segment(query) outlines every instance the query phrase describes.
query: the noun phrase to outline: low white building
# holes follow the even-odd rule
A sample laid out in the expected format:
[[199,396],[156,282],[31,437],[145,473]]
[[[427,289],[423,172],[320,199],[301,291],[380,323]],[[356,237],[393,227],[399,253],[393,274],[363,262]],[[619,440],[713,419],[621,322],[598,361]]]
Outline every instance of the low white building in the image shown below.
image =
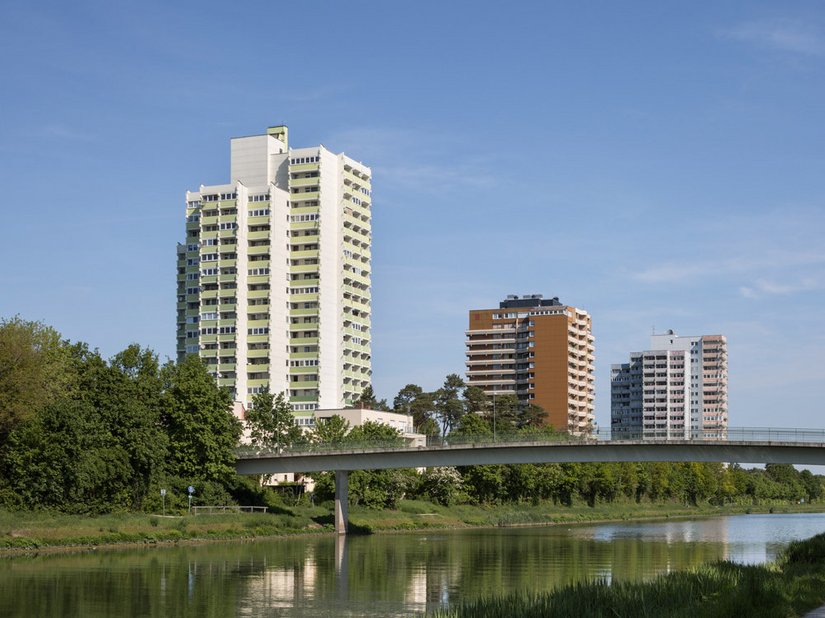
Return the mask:
[[325,420],[335,416],[339,416],[349,423],[351,428],[362,425],[367,422],[383,424],[399,431],[407,441],[409,446],[426,446],[426,438],[424,434],[415,433],[412,416],[391,412],[361,408],[346,408],[342,409],[328,409],[315,411],[312,417],[312,427],[319,420]]
[[[414,432],[412,416],[391,412],[361,408],[341,408],[339,409],[326,409],[303,413],[295,412],[295,424],[303,428],[305,432],[311,431],[318,421],[323,421],[338,416],[348,423],[351,429],[369,422],[383,424],[399,431],[410,447],[426,446],[426,435]],[[292,473],[274,475],[270,480],[271,484],[300,482],[302,479],[298,478]],[[307,479],[303,479],[307,490],[312,491],[312,483]],[[243,441],[248,444],[248,427],[244,433]]]

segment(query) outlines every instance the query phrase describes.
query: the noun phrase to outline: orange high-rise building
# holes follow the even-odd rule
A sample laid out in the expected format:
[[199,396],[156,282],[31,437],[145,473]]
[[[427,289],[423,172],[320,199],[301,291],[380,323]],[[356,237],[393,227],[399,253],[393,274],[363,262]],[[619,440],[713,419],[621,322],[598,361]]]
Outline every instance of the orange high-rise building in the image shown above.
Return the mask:
[[541,295],[511,296],[499,303],[499,308],[470,310],[466,344],[467,385],[480,387],[489,396],[515,394],[521,403],[538,405],[547,413],[546,422],[556,428],[574,433],[588,433],[592,427],[594,419],[594,343],[591,318],[586,311],[561,304],[558,298],[544,299]]

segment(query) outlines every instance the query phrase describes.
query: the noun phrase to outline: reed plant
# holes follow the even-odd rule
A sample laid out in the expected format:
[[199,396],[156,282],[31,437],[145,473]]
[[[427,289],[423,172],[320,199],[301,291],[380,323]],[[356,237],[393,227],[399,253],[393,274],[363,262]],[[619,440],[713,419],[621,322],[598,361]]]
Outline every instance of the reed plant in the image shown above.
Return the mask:
[[572,616],[583,618],[656,618],[665,616],[675,618],[747,616],[751,618],[774,618],[799,616],[825,602],[825,533],[807,540],[792,543],[776,562],[763,565],[742,565],[726,561],[710,563],[689,571],[669,573],[646,582],[624,582],[612,584],[606,581],[581,582],[548,593],[536,594],[523,591],[508,595],[466,602],[431,612],[431,618],[500,618],[516,616],[527,618],[566,618]]

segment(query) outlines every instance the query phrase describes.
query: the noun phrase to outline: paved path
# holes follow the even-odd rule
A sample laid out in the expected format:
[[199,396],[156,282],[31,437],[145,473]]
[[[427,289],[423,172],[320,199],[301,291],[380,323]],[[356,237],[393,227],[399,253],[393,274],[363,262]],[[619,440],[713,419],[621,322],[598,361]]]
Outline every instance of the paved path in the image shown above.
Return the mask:
[[805,615],[803,618],[825,618],[825,605]]

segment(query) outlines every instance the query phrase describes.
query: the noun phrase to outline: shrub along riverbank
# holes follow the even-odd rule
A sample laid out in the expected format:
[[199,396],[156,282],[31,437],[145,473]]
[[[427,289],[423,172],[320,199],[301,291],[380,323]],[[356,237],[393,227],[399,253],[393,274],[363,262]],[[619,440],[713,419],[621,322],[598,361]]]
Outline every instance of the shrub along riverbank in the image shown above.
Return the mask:
[[[333,526],[331,504],[307,505],[272,507],[267,514],[234,514],[167,517],[135,513],[110,514],[94,516],[41,512],[0,511],[0,553],[43,549],[78,548],[120,544],[150,545],[159,543],[260,538],[286,535],[331,533]],[[482,506],[462,505],[447,507],[420,500],[402,500],[395,510],[353,507],[350,513],[351,530],[354,534],[420,530],[439,528],[490,527],[517,525],[570,524],[605,521],[636,521],[677,517],[684,518],[739,514],[750,512],[821,512],[825,505],[769,505],[745,507],[734,505],[715,507],[708,505],[696,507],[667,503],[638,504],[634,502],[602,504],[591,507],[585,504],[559,506],[551,504]]]
[[806,540],[792,543],[776,562],[763,565],[741,565],[725,561],[711,563],[690,571],[670,573],[642,583],[619,583],[595,582],[578,584],[540,595],[518,594],[467,603],[429,614],[433,618],[454,618],[541,617],[615,618],[645,616],[668,616],[672,618],[702,616],[707,618],[737,616],[773,618],[799,616],[825,602],[825,533]]

